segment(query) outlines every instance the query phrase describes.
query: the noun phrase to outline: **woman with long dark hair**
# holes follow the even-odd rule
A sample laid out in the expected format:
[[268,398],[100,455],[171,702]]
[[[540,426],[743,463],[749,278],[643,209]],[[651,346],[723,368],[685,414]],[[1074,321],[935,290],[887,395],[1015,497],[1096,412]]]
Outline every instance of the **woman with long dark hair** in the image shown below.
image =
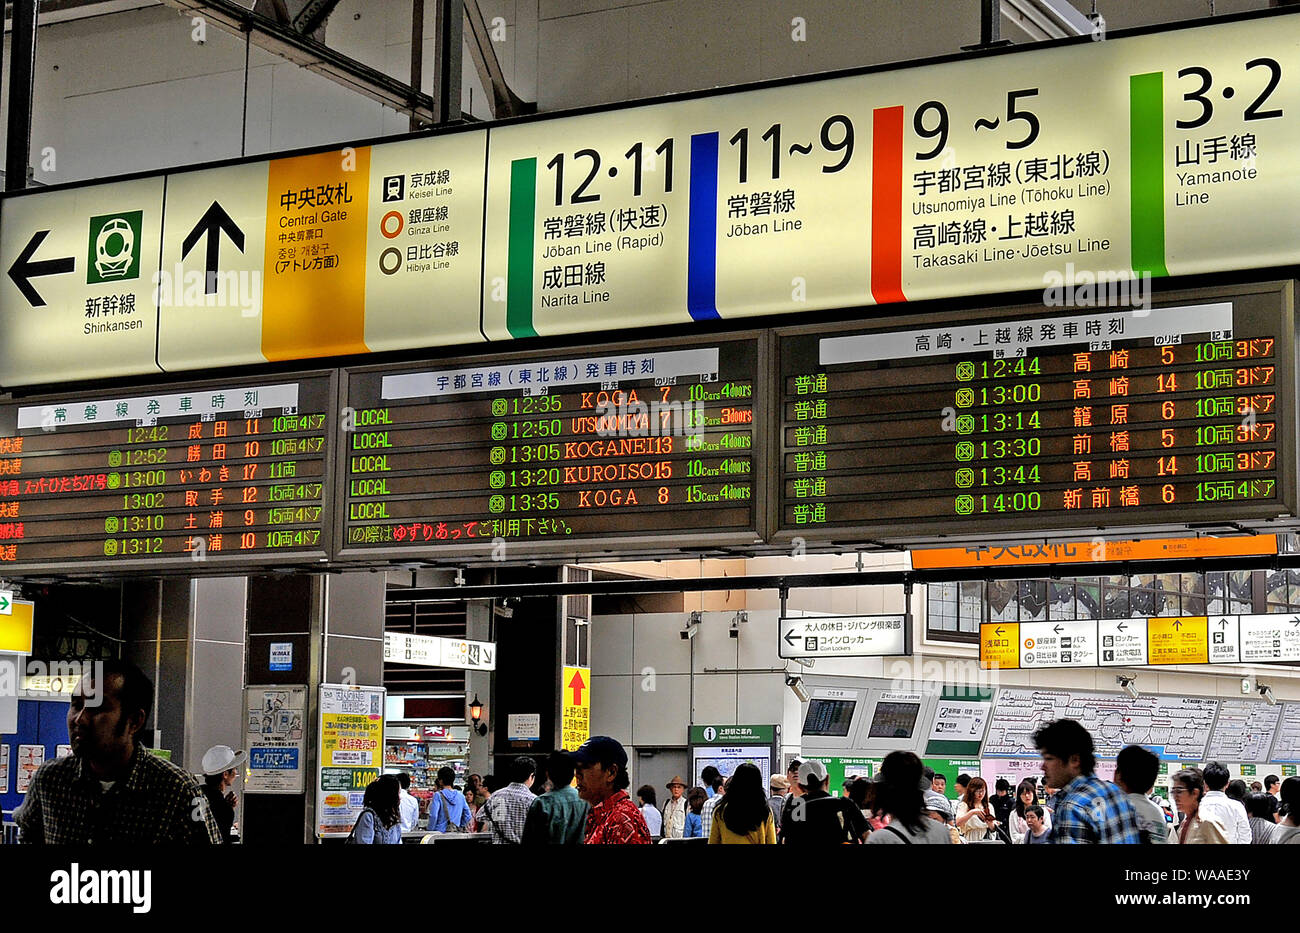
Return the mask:
[[724,799],[715,807],[708,844],[776,844],[775,824],[763,784],[762,773],[756,765],[746,762],[738,766],[727,784]]
[[366,788],[363,800],[363,810],[354,825],[348,841],[357,844],[401,844],[399,781],[394,775],[385,774],[371,782]]
[[[876,801],[881,811],[889,815],[891,821],[882,830],[871,832],[866,844],[951,844],[952,840],[944,822],[931,816],[925,797],[925,789],[931,785],[924,779],[921,760],[912,752],[895,751],[885,757],[879,773]],[[937,805],[947,806],[940,801]]]
[[[1031,779],[1025,779],[1017,786],[1015,805],[1008,819],[1009,830],[1013,843],[1027,843],[1027,835],[1030,831],[1025,816],[1027,808],[1037,804],[1037,783]],[[1043,809],[1043,824],[1050,831],[1051,819],[1050,811]]]

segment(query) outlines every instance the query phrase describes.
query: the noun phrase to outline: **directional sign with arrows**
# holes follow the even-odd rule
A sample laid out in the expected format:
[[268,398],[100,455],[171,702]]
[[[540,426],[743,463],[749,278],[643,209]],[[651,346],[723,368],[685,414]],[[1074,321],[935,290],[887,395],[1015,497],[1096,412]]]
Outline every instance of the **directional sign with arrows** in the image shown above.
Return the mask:
[[93,380],[157,372],[155,352],[157,325],[154,289],[162,225],[163,179],[158,177],[7,196],[0,214],[0,327],[0,384],[11,386]]
[[182,257],[186,257],[202,237],[206,239],[205,261],[204,268],[205,294],[215,294],[218,289],[218,281],[220,246],[220,235],[224,231],[233,245],[242,253],[244,248],[244,233],[217,201],[213,201],[182,243]]
[[882,657],[906,654],[908,620],[903,614],[889,615],[787,617],[779,619],[779,657],[786,658]]
[[560,686],[561,698],[561,748],[572,750],[584,743],[590,736],[590,703],[591,671],[590,667],[564,666],[561,670]]
[[9,590],[0,590],[0,615],[11,615],[13,611],[13,591]]
[[33,285],[32,279],[42,277],[73,272],[76,266],[75,257],[71,256],[44,259],[37,261],[32,258],[51,231],[40,230],[34,233],[7,273],[11,279],[32,307],[44,307],[47,303]]

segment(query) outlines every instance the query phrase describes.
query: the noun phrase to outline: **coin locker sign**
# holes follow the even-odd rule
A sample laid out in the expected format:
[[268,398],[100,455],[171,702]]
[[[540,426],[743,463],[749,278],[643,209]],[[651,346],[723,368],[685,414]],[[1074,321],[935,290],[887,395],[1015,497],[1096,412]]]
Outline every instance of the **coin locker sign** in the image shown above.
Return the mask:
[[[1300,258],[1294,154],[1300,141],[1300,77],[1294,64],[1300,16],[1283,12],[1228,22],[806,81],[209,169],[12,196],[0,214],[0,324],[10,338],[0,350],[0,385],[19,385],[212,366],[691,322],[980,294],[1043,290],[1048,305],[1146,304],[1150,278],[1291,265]],[[201,312],[162,287],[179,266],[183,279],[200,270]],[[243,289],[220,278],[227,272],[261,277]],[[224,287],[236,306],[205,304]]]

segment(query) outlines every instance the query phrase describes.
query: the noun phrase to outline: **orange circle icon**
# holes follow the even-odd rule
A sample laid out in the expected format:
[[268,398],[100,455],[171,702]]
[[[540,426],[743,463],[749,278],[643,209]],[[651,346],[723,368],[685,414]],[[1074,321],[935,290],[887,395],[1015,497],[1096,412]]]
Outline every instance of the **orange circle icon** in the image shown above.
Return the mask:
[[1024,645],[1026,649],[1032,649],[1034,646],[1034,641],[1031,637],[1030,639],[1026,639]]
[[[404,226],[404,220],[400,212],[396,211],[390,211],[385,214],[381,220],[380,226],[381,234],[385,237],[391,239],[400,235]],[[395,222],[396,226],[390,230],[390,221]]]

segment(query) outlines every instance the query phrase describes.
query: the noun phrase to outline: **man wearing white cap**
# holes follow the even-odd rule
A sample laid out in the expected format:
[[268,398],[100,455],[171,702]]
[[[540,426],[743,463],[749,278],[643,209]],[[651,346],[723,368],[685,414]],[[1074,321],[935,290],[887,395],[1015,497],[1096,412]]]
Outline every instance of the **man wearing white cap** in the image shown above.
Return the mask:
[[246,758],[244,751],[236,751],[225,745],[215,745],[205,753],[202,760],[202,771],[204,778],[203,791],[222,836],[222,843],[230,844],[234,842],[232,829],[239,798],[231,789],[238,775],[237,768]]

